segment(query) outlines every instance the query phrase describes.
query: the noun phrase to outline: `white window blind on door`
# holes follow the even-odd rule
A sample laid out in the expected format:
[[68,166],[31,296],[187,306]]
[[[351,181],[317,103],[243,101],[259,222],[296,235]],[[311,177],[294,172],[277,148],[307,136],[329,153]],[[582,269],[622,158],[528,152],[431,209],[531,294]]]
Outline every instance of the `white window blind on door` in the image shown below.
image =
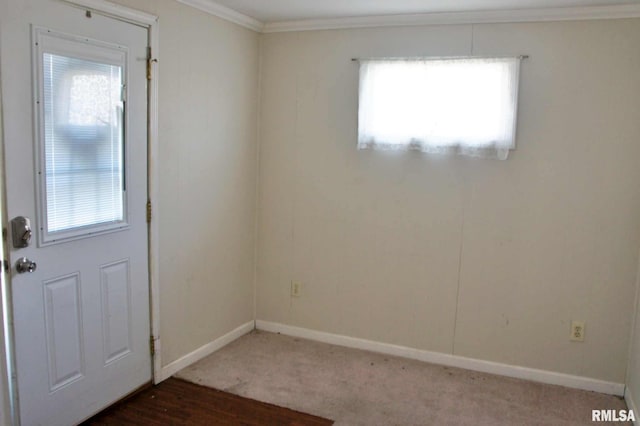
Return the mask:
[[46,197],[46,231],[50,234],[85,227],[122,221],[124,216],[124,182],[123,132],[124,126],[123,71],[122,66],[44,52],[42,59],[44,134],[44,174]]

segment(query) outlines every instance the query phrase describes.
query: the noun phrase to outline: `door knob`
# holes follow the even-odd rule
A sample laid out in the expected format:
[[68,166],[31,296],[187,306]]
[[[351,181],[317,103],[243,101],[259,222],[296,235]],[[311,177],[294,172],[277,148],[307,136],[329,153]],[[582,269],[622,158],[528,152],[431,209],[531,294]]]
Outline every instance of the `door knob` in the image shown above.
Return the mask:
[[16,269],[18,273],[31,273],[35,271],[38,265],[34,262],[25,257],[21,257],[16,263]]

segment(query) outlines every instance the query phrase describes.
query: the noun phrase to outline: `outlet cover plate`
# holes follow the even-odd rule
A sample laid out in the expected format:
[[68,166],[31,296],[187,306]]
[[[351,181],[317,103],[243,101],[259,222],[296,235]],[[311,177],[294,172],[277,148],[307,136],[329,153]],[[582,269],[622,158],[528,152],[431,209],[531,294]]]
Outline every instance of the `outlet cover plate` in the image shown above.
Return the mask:
[[291,284],[291,297],[301,297],[302,283],[298,281],[292,281]]
[[571,324],[571,329],[570,340],[576,342],[583,342],[585,337],[585,323],[582,321],[572,321]]

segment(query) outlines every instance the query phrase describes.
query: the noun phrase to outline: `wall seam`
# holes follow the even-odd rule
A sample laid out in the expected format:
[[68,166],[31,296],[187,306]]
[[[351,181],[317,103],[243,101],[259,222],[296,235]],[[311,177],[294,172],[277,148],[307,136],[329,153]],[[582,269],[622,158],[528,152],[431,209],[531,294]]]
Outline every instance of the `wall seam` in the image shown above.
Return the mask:
[[452,345],[451,354],[455,356],[455,351],[457,328],[459,304],[461,281],[462,260],[463,256],[464,239],[465,217],[465,208],[463,203],[460,236],[459,253],[458,260],[457,281],[456,298],[456,302],[454,314],[454,319],[452,341]]
[[[300,69],[296,69],[295,82],[295,105],[293,135],[294,147],[295,151],[293,157],[293,169],[292,171],[294,179],[292,194],[291,209],[291,227],[290,232],[291,244],[290,259],[291,265],[289,275],[290,280],[304,280],[306,281],[306,277],[301,277],[301,273],[296,263],[296,238],[295,234],[296,228],[296,214],[300,184],[299,185],[300,177],[298,173],[300,150],[299,138],[300,94],[300,85],[301,73]],[[293,323],[294,309],[294,301],[292,297],[289,298],[288,320]],[[300,33],[295,34],[295,47],[297,48],[300,44]],[[289,281],[291,287],[291,281]]]
[[[465,186],[469,180],[463,178],[462,183],[463,192],[462,203],[462,213],[460,230],[459,253],[458,257],[457,280],[456,294],[454,314],[454,320],[451,347],[451,354],[455,356],[456,352],[455,350],[456,344],[457,328],[459,308],[460,291],[461,283],[461,276],[463,256],[464,242],[465,215],[466,207]],[[470,36],[469,45],[470,55],[473,56],[475,51],[475,28],[473,24],[469,25]]]
[[258,54],[256,116],[256,130],[255,139],[256,143],[255,188],[254,213],[254,237],[253,282],[253,313],[254,327],[257,319],[258,287],[259,240],[260,236],[259,229],[260,195],[261,195],[260,186],[260,175],[261,169],[260,165],[261,151],[262,93],[262,76],[263,54],[263,35],[258,33]]

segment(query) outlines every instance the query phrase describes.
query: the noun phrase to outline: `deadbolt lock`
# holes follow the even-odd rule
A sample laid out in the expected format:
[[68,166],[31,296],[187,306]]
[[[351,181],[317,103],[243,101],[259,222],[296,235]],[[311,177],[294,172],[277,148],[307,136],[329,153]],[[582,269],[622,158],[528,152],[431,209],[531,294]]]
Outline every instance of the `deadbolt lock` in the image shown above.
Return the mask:
[[30,221],[27,217],[19,216],[11,220],[12,230],[12,240],[14,248],[23,248],[28,247],[31,240],[32,235],[32,231]]

